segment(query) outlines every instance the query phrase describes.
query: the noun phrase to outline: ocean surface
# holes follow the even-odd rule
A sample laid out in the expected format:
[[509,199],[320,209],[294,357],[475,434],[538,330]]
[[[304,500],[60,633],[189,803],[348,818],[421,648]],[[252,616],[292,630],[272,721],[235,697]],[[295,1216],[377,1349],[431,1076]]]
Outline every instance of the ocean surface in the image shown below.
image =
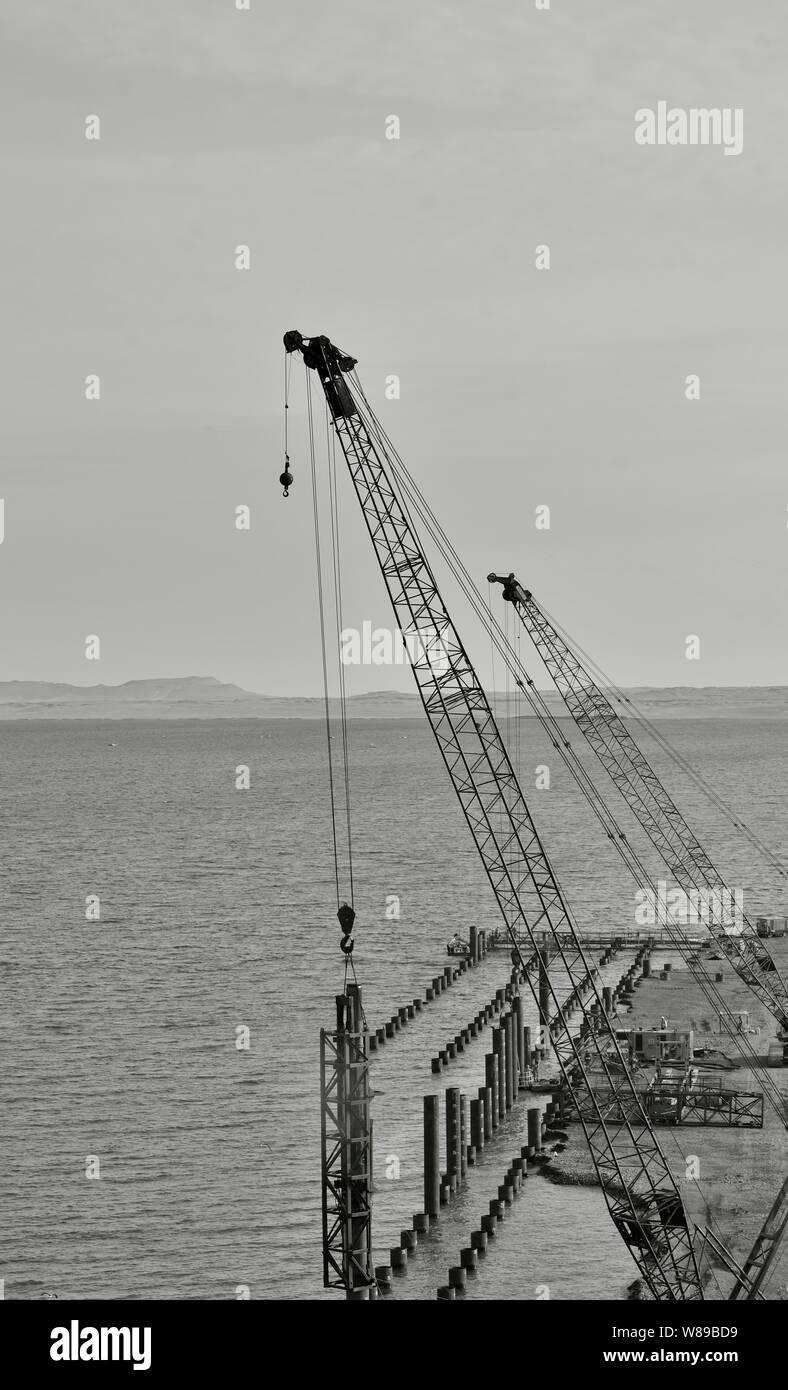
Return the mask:
[[[343,981],[328,799],[325,727],[317,721],[3,723],[0,727],[2,854],[1,978],[2,1208],[0,1267],[6,1297],[228,1299],[339,1297],[321,1288],[319,1028],[332,1026]],[[495,904],[430,732],[418,723],[364,720],[350,725],[356,965],[368,1019],[373,1028],[423,991],[446,962],[445,943],[454,930],[496,925]],[[509,958],[500,952],[434,1002],[372,1060],[375,1178],[373,1233],[378,1264],[421,1206],[421,1096],[456,1083],[473,1094],[482,1081],[489,1031],[440,1077],[431,1077],[428,1058],[505,983]],[[596,1190],[561,1188],[531,1176],[467,1295],[475,1299],[621,1298],[636,1272]],[[635,889],[534,720],[507,726],[525,793],[579,926],[597,933],[635,927]],[[788,858],[788,722],[724,720],[670,722],[663,732],[783,858]],[[395,1284],[394,1298],[433,1298],[523,1142],[524,1107],[520,1105],[472,1173],[468,1187]],[[751,914],[788,912],[785,885],[658,750],[649,750],[694,826]],[[550,789],[535,790],[536,767],[550,766]],[[236,790],[236,767],[250,768],[250,787]],[[86,902],[95,893],[101,920],[88,920]],[[609,970],[616,980],[629,962],[620,955]]]

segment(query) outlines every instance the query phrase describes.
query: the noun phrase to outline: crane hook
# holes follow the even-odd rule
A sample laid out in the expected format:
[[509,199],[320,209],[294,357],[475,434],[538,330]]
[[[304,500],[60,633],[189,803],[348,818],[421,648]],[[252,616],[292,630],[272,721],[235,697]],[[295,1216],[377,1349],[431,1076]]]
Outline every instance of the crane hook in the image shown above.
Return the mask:
[[286,499],[289,495],[289,489],[293,482],[293,476],[289,468],[289,456],[286,452],[285,457],[285,470],[280,474],[279,481],[283,488],[283,495]]
[[354,946],[354,941],[351,935],[356,915],[354,909],[348,903],[343,903],[336,914],[340,924],[343,938],[340,942],[340,948],[345,956],[351,956]]

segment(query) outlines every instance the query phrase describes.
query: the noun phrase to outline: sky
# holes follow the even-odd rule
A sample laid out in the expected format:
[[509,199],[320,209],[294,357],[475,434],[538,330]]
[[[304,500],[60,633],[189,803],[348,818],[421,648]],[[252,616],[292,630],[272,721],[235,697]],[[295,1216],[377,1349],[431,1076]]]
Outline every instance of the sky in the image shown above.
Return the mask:
[[[356,357],[367,395],[474,578],[511,570],[618,683],[631,686],[788,684],[785,625],[788,526],[784,394],[788,11],[779,0],[553,0],[548,12],[524,0],[478,3],[289,0],[239,11],[231,0],[39,0],[4,12],[1,162],[6,212],[0,237],[3,539],[0,545],[0,678],[112,683],[147,677],[211,675],[269,695],[317,695],[322,681],[303,369],[293,369],[289,451],[296,484],[283,500],[283,332],[325,333]],[[634,140],[636,110],[670,105],[743,109],[743,152],[730,158],[720,147],[641,147]],[[345,626],[392,626],[388,600],[347,478],[339,478]],[[446,599],[484,680],[494,680],[489,642],[446,581]],[[348,690],[411,688],[407,668],[348,667]],[[550,271],[535,268],[535,247],[550,245]],[[535,507],[550,506],[550,530],[535,528]],[[250,531],[235,528],[237,506],[251,507]],[[100,140],[85,139],[86,117],[100,116]],[[250,269],[235,269],[236,246],[250,246]],[[100,376],[100,400],[85,399],[86,377]],[[86,659],[86,637],[100,636],[100,661]],[[700,377],[700,399],[685,399],[688,375]],[[388,376],[400,377],[400,399],[385,399]],[[685,658],[687,637],[700,638],[700,659]],[[385,138],[393,114],[401,138]]]

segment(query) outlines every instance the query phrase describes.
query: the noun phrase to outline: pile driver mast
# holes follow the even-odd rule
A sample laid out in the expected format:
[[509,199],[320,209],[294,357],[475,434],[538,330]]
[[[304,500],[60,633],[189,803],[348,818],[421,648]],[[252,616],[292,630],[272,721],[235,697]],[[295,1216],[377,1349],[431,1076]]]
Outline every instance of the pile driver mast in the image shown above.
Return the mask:
[[[546,931],[576,993],[591,971],[580,936],[524,798],[486,696],[442,599],[405,502],[395,488],[384,439],[353,375],[355,361],[323,336],[306,338],[294,331],[284,335],[286,352],[298,351],[319,379],[402,636],[413,655],[411,663],[419,694],[521,965],[518,934],[525,934],[536,952]],[[581,1121],[610,1214],[655,1298],[662,1300],[702,1299],[703,1291],[689,1221],[677,1184],[648,1118],[624,1056],[613,1034],[592,1032],[581,1045],[573,1035],[552,981],[549,985],[555,1034],[552,1040],[562,1077]],[[602,1003],[594,983],[593,992],[601,1011]]]

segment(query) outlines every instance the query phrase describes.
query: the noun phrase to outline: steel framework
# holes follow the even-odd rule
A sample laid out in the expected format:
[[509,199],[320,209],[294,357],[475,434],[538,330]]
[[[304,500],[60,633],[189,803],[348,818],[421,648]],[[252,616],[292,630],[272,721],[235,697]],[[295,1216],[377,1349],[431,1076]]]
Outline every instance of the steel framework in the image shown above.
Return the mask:
[[761,1000],[783,1029],[788,1027],[788,992],[765,945],[744,913],[738,923],[730,905],[734,898],[611,702],[527,590],[512,575],[489,577],[504,585],[504,598],[513,604],[575,722],[682,889],[702,893],[711,910],[707,928],[738,975]]
[[763,1129],[764,1098],[762,1093],[728,1089],[718,1089],[701,1083],[690,1087],[682,1088],[679,1098],[679,1124],[693,1125],[754,1128]]
[[320,1040],[322,1171],[322,1196],[324,1287],[343,1288],[349,1297],[356,1291],[376,1285],[372,1263],[371,1224],[372,1151],[369,1073],[365,1034],[362,1027],[360,990],[351,984],[346,994],[337,996],[337,1028],[333,1033],[321,1029]]
[[[317,372],[398,623],[408,649],[419,694],[516,951],[516,932],[525,932],[534,951],[538,950],[537,932],[548,932],[577,998],[588,976],[601,1014],[603,1006],[583,944],[527,806],[485,694],[442,599],[409,514],[386,469],[387,453],[376,419],[347,383],[355,362],[324,337],[305,338],[293,331],[284,336],[286,351],[302,351],[306,365]],[[562,1077],[576,1105],[609,1211],[654,1297],[663,1300],[703,1299],[703,1291],[687,1213],[675,1180],[646,1113],[618,1043],[610,1033],[591,1033],[581,1042],[573,1037],[561,1003],[549,982],[555,1030],[553,1044]],[[614,1099],[611,1103],[598,1096],[589,1079],[583,1053],[590,1052]],[[537,1003],[532,976],[525,975]]]
[[730,1296],[731,1300],[744,1299],[751,1300],[757,1298],[767,1273],[777,1255],[784,1235],[788,1226],[788,1178],[786,1178],[769,1212]]
[[[715,1090],[702,1087],[686,1088],[664,1083],[656,1083],[639,1089],[640,1102],[653,1125],[666,1125],[738,1128],[763,1128],[763,1096],[759,1093]],[[605,1091],[604,1102],[611,1112],[616,1100],[612,1093]],[[578,1118],[571,1105],[567,1105],[564,1118],[570,1122]]]

